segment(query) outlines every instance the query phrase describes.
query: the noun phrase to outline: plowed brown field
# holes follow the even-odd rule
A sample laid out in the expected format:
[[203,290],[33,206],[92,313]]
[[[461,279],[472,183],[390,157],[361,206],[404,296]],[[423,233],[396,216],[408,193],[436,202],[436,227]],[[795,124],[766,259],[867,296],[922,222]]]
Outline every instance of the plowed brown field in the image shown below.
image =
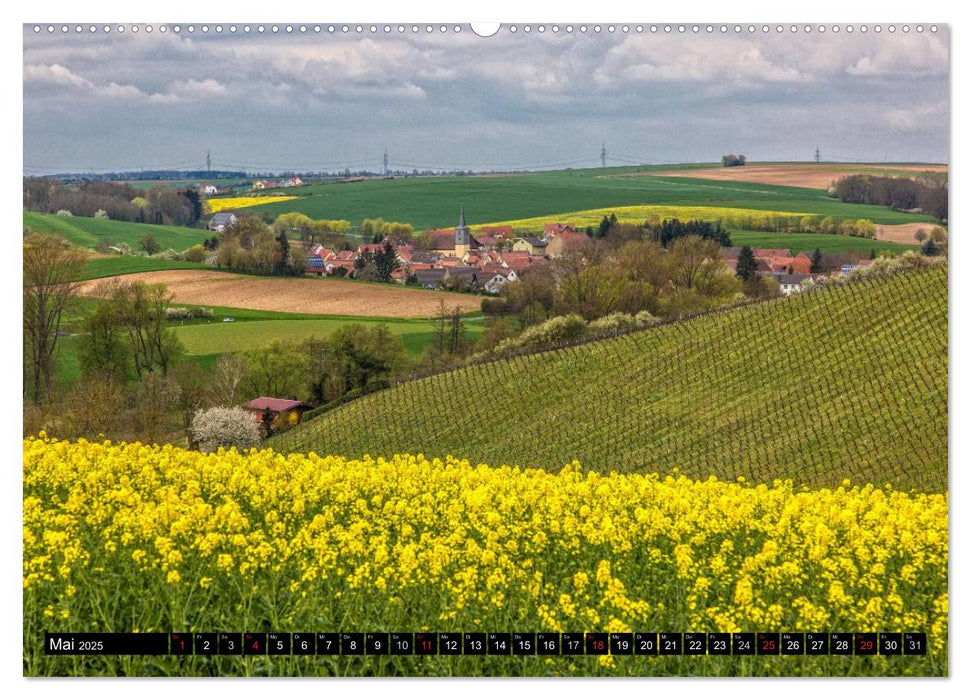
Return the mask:
[[936,226],[932,223],[912,223],[908,224],[888,225],[877,225],[876,238],[878,240],[914,245],[918,245],[918,241],[914,238],[914,234],[921,229],[928,233]]
[[738,167],[724,167],[663,171],[646,171],[639,173],[627,174],[623,176],[639,175],[679,177],[742,182],[821,189],[827,189],[837,178],[856,173],[876,173],[890,171],[925,172],[947,172],[947,166],[939,165],[843,166],[803,164],[805,165],[749,165]]
[[394,284],[382,285],[330,279],[261,277],[206,270],[169,270],[133,274],[84,282],[80,294],[97,296],[99,285],[116,280],[163,283],[174,296],[174,303],[218,306],[281,312],[400,318],[430,317],[438,313],[440,300],[444,300],[448,310],[457,306],[464,312],[479,310],[481,299],[476,296],[409,288]]

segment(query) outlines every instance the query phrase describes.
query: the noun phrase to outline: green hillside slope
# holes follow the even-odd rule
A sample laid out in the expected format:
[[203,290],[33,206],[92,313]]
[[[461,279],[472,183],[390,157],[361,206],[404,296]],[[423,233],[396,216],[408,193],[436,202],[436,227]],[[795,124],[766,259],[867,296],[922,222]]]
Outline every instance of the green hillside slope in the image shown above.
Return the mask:
[[484,364],[405,383],[342,406],[272,440],[272,447],[285,451],[377,456],[408,452],[555,469],[575,459],[586,468],[602,471],[667,471],[676,468],[691,476],[765,481],[782,477],[815,486],[838,486],[843,479],[933,490],[947,489],[947,268],[938,267],[830,288],[696,318],[598,342]]
[[72,217],[23,211],[23,227],[38,233],[58,235],[77,246],[93,248],[102,240],[107,241],[114,245],[124,243],[138,250],[140,240],[147,234],[152,235],[162,248],[180,251],[202,242],[209,234],[207,230],[176,226],[147,224],[82,217]]
[[[615,177],[632,171],[673,170],[681,168],[665,166],[549,171],[493,176],[451,176],[378,179],[344,183],[337,182],[286,190],[300,199],[265,204],[242,211],[252,214],[267,213],[274,217],[285,212],[302,212],[313,218],[349,219],[356,227],[366,217],[409,222],[419,230],[456,225],[460,204],[464,206],[470,225],[606,207],[637,205],[686,205],[803,212],[843,219],[867,218],[879,224],[934,222],[932,217],[895,211],[883,206],[844,203],[827,196],[824,190],[754,183],[707,180],[666,176]],[[698,164],[683,169],[703,166]]]

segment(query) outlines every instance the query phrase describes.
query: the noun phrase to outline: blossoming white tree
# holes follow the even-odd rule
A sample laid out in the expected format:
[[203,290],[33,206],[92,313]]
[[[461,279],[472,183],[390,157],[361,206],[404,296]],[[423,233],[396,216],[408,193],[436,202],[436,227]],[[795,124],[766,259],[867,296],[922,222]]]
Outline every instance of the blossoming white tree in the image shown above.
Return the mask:
[[203,452],[216,452],[219,447],[230,448],[235,447],[239,452],[260,444],[260,434],[257,422],[249,412],[237,407],[216,407],[197,411],[193,418],[190,433],[198,449]]

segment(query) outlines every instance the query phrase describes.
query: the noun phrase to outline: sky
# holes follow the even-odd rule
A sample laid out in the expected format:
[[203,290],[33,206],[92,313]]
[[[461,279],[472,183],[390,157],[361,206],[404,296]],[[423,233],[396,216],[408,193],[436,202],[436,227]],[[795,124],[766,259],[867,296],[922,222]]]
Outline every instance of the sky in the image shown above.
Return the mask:
[[490,38],[477,37],[465,26],[461,33],[392,32],[331,34],[327,30],[271,34],[217,32],[130,32],[39,32],[23,26],[24,166],[25,174],[165,168],[202,170],[208,150],[215,168],[261,171],[380,170],[386,148],[392,169],[540,169],[599,166],[601,144],[606,145],[608,165],[717,161],[725,153],[743,153],[751,160],[810,160],[818,144],[823,160],[949,162],[949,66],[947,30],[901,33],[819,32],[743,32],[685,33],[601,31],[545,33],[502,30]]

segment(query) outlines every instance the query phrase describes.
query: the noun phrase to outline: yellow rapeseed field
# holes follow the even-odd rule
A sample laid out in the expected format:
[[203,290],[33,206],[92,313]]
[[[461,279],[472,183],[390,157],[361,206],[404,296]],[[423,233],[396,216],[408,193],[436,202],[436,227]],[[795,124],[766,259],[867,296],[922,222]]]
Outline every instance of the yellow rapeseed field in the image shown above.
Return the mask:
[[928,633],[928,657],[674,658],[490,658],[222,659],[219,666],[166,668],[167,656],[143,667],[124,666],[125,673],[544,673],[946,674],[947,638],[948,497],[863,485],[808,491],[779,480],[770,485],[652,475],[598,475],[572,463],[557,473],[401,454],[390,460],[276,453],[270,450],[203,454],[175,447],[60,441],[43,436],[23,440],[23,505],[25,674],[123,672],[101,660],[84,669],[40,652],[42,630],[111,631],[917,631]]
[[216,198],[207,200],[207,205],[211,213],[217,213],[223,210],[244,208],[249,207],[297,199],[299,197],[279,195],[280,196],[244,197],[232,197]]
[[722,221],[724,225],[742,229],[761,230],[774,227],[775,220],[794,221],[814,215],[797,212],[749,209],[725,207],[662,205],[635,205],[610,207],[554,214],[522,219],[493,222],[470,227],[475,231],[485,226],[511,226],[515,232],[541,232],[546,224],[551,222],[572,223],[580,230],[588,226],[597,227],[605,216],[616,215],[619,222],[639,224],[654,219],[661,221],[668,219],[713,221]]

